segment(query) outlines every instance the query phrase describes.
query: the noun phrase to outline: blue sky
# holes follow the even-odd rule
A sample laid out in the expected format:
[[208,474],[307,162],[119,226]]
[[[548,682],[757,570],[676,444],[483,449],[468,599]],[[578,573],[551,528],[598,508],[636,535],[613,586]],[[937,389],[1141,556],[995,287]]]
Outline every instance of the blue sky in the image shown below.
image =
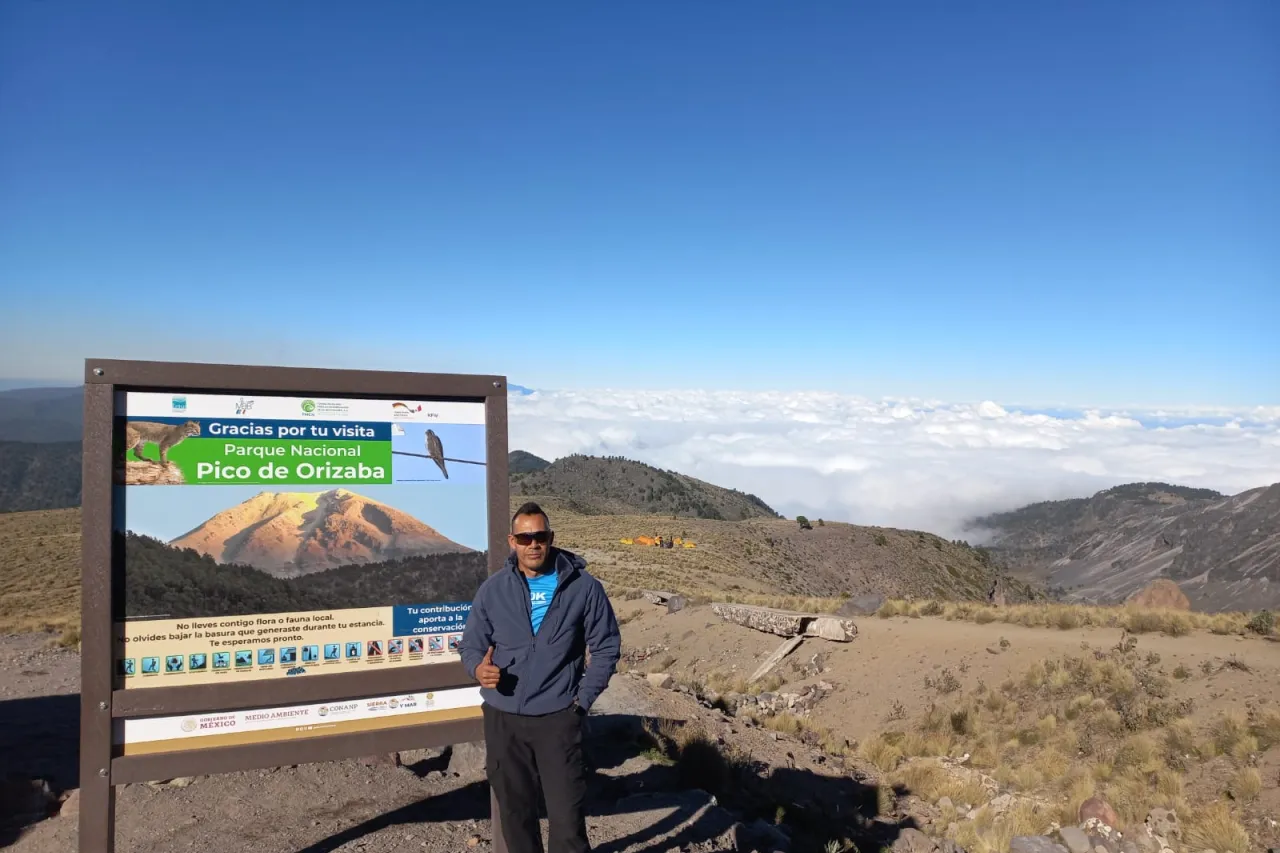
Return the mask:
[[502,373],[531,387],[802,389],[1048,404],[1255,404],[1280,402],[1280,238],[1279,4],[1274,2],[830,3],[283,4],[16,2],[0,4],[0,378],[74,378],[86,356]]

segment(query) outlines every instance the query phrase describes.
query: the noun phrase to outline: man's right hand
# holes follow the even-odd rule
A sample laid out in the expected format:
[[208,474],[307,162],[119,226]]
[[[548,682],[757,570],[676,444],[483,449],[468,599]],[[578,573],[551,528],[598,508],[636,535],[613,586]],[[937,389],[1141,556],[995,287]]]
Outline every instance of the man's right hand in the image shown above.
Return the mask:
[[477,666],[475,674],[478,681],[482,687],[493,689],[498,685],[501,673],[500,668],[492,664],[492,658],[494,649],[491,645],[481,663]]

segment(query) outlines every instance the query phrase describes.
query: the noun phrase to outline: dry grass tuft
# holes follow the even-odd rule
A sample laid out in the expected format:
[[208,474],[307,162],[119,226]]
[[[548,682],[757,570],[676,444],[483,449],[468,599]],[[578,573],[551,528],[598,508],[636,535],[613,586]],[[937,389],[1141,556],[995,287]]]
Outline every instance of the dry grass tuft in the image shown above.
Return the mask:
[[1256,767],[1248,767],[1240,769],[1230,784],[1229,790],[1234,799],[1241,802],[1250,802],[1257,798],[1262,791],[1263,781],[1260,773]]
[[859,755],[879,770],[883,772],[892,772],[903,758],[903,752],[890,735],[882,733],[863,742],[859,750]]
[[[1231,755],[1240,767],[1228,789],[1238,806],[1259,801],[1265,779],[1246,760],[1264,744],[1280,742],[1280,711],[1265,709],[1252,712],[1247,722],[1234,712],[1220,715],[1201,731],[1189,720],[1193,705],[1177,700],[1176,682],[1159,672],[1159,657],[1137,649],[1140,642],[1131,637],[1115,647],[1034,662],[997,690],[971,690],[950,705],[934,703],[914,721],[914,731],[885,733],[863,745],[863,757],[893,774],[894,780],[930,801],[946,795],[955,803],[971,800],[972,793],[954,794],[945,767],[928,756],[969,754],[970,768],[980,768],[1003,788],[1049,804],[1038,811],[1029,804],[1016,818],[999,822],[981,810],[972,822],[959,815],[944,816],[952,838],[967,850],[1006,851],[1012,823],[1018,834],[1041,835],[1052,821],[1074,824],[1080,803],[1097,794],[1106,799],[1126,824],[1142,823],[1152,807],[1163,806],[1194,816],[1201,805],[1188,805],[1188,771],[1193,764],[1220,755]],[[1217,810],[1201,823],[1206,837],[1231,841],[1233,829]]]
[[1280,711],[1269,709],[1260,713],[1250,726],[1250,730],[1256,739],[1260,750],[1265,751],[1280,744]]
[[736,673],[714,672],[706,676],[705,683],[707,687],[720,694],[734,693],[756,695],[765,692],[777,692],[785,683],[785,679],[778,673],[771,673],[754,682],[748,682],[746,676]]
[[1249,747],[1256,748],[1259,742],[1250,734],[1248,725],[1242,716],[1233,712],[1225,712],[1216,719],[1211,727],[1212,743],[1217,754],[1235,756],[1242,751],[1252,751]]
[[731,746],[721,746],[700,725],[679,723],[672,720],[664,720],[657,724],[646,721],[644,728],[656,757],[674,765],[682,784],[723,796],[739,784],[738,779],[750,766],[748,757]]
[[923,759],[908,762],[890,776],[893,785],[903,787],[908,792],[932,802],[947,796],[955,803],[982,806],[988,802],[990,795],[977,778],[969,774],[959,774],[949,770],[935,759]]
[[1223,853],[1247,853],[1250,849],[1250,840],[1247,832],[1232,813],[1228,805],[1223,802],[1215,802],[1193,812],[1186,822],[1184,829],[1184,845],[1200,849],[1210,849]]
[[1003,853],[1008,850],[1013,838],[1024,835],[1040,835],[1054,817],[1051,813],[1026,800],[1019,802],[999,817],[994,816],[989,807],[982,807],[975,818],[958,824],[954,833],[950,835],[951,839],[970,853]]
[[[941,607],[942,618],[987,624],[997,622],[1040,628],[1046,627],[1067,630],[1089,627],[1123,628],[1134,634],[1159,633],[1171,636],[1183,636],[1196,630],[1211,631],[1216,634],[1245,636],[1258,633],[1248,627],[1258,622],[1260,616],[1249,612],[1206,614],[1174,610],[1146,609],[1127,605],[1099,606],[1041,602],[997,607],[975,602],[944,602]],[[882,617],[931,615],[938,612],[937,602],[909,602],[894,600],[885,603],[880,612]]]

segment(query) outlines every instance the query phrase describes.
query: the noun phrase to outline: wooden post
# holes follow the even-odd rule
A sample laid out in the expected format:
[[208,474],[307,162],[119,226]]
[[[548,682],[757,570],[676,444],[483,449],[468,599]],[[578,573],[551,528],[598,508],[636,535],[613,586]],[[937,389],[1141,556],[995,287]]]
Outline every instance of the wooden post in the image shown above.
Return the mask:
[[84,440],[82,458],[82,561],[80,767],[79,853],[114,853],[114,789],[111,778],[113,661],[115,644],[111,629],[111,565],[112,537],[111,448],[113,393],[112,385],[86,384],[84,392]]

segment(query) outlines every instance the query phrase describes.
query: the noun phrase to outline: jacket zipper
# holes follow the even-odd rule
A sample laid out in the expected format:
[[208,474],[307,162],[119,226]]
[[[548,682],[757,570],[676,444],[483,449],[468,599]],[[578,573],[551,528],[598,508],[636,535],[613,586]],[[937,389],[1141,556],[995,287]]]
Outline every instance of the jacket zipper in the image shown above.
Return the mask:
[[[523,599],[527,620],[533,641],[533,646],[528,660],[532,660],[537,651],[543,646],[540,641],[543,631],[532,632],[532,607],[530,599],[530,589],[527,578],[517,567],[516,572],[522,584],[524,591]],[[543,618],[543,624],[545,624],[562,590],[570,579],[570,569],[565,572],[566,577],[561,579],[557,569],[557,585]],[[525,701],[526,695],[523,688],[527,680],[522,680],[521,686],[517,690],[517,713],[522,713],[525,709]]]
[[[536,635],[532,629],[532,608],[530,598],[531,591],[527,578],[517,565],[514,570],[523,590],[522,600],[526,617],[526,622],[531,634],[531,644],[536,645]],[[524,709],[526,680],[522,680],[517,689],[517,708],[516,713],[523,713]],[[528,657],[532,658],[532,651]]]

